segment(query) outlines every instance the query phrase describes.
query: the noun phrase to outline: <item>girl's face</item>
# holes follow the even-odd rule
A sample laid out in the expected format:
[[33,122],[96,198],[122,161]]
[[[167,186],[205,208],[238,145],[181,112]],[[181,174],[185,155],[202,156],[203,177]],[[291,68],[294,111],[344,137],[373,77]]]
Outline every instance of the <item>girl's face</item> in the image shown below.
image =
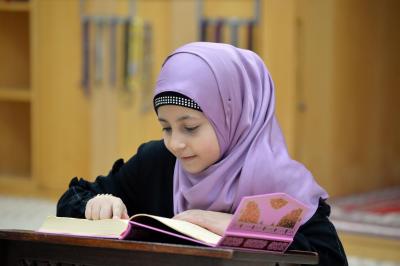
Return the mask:
[[204,170],[219,160],[220,150],[217,138],[214,129],[202,112],[189,108],[172,105],[163,105],[158,108],[158,119],[163,129],[163,136],[166,147],[181,162],[184,169],[189,173],[195,174]]

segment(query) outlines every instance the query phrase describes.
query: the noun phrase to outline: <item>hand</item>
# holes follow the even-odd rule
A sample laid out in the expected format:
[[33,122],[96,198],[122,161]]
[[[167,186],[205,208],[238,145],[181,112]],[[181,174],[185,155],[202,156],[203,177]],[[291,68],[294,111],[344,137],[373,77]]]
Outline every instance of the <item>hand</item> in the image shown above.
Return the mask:
[[199,210],[194,209],[192,210],[188,210],[180,213],[172,218],[175,219],[187,221],[196,224],[213,232],[219,235],[223,235],[231,220],[232,214],[211,211]]
[[85,214],[86,219],[96,220],[101,219],[106,219],[110,218],[117,219],[129,219],[128,213],[125,205],[120,198],[113,196],[109,194],[98,194],[98,195],[89,200],[86,205]]

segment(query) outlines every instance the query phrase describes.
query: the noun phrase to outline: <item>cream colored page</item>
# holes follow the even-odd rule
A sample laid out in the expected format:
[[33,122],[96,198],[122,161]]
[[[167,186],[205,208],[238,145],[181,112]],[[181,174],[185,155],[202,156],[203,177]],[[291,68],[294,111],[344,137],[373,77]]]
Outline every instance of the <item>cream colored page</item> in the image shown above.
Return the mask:
[[118,238],[123,231],[127,228],[129,220],[112,220],[114,219],[94,220],[81,219],[62,217],[48,216],[45,221],[38,231],[41,232],[63,234],[75,235],[84,236],[94,236],[112,238]]
[[197,225],[184,221],[180,220],[172,219],[156,216],[144,214],[134,215],[137,216],[147,216],[155,219],[175,230],[195,239],[211,244],[215,245],[221,240],[221,236],[210,231]]

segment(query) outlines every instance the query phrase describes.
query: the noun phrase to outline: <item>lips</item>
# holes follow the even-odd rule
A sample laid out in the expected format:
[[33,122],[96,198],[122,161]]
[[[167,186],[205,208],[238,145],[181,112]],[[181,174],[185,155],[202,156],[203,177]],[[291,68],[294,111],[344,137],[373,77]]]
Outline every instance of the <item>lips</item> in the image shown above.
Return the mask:
[[196,157],[197,156],[193,155],[191,156],[181,157],[180,159],[185,161],[190,160]]

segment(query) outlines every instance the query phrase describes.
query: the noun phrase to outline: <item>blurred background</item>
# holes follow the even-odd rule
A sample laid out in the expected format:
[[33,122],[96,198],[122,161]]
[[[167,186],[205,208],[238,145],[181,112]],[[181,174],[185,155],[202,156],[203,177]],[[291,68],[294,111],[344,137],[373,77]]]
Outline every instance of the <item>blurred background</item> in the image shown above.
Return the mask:
[[276,90],[276,112],[292,156],[306,165],[331,196],[332,218],[340,233],[352,265],[400,265],[400,107],[400,1],[394,0],[83,0],[0,0],[0,211],[3,217],[0,228],[36,228],[45,215],[55,213],[55,202],[66,189],[72,177],[77,176],[92,180],[98,175],[107,174],[116,158],[130,158],[142,142],[161,138],[161,131],[152,108],[152,90],[163,60],[173,50],[183,44],[194,41],[224,42],[255,51],[262,57],[272,75]]

